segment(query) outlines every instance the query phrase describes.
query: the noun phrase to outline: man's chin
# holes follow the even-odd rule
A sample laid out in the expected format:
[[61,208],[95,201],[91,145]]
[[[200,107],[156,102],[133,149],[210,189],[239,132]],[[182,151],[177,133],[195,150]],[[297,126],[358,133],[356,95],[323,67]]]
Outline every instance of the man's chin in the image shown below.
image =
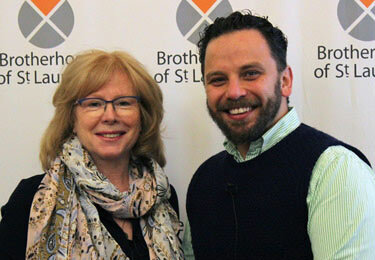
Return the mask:
[[242,143],[246,141],[247,137],[248,129],[247,129],[244,127],[229,127],[231,126],[221,124],[220,126],[218,123],[218,126],[226,138],[233,143],[236,144]]

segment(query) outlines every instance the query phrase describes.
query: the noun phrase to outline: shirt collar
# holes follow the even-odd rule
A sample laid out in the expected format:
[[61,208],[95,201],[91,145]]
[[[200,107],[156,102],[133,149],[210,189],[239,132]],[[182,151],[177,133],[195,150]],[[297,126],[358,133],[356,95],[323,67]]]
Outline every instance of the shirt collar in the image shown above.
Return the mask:
[[260,137],[256,140],[250,143],[250,146],[245,158],[242,157],[236,146],[230,140],[226,139],[223,144],[227,152],[232,155],[237,162],[244,162],[252,159],[264,152],[272,147],[289,134],[293,131],[301,124],[297,113],[295,108],[289,107],[288,113],[283,117],[271,128]]

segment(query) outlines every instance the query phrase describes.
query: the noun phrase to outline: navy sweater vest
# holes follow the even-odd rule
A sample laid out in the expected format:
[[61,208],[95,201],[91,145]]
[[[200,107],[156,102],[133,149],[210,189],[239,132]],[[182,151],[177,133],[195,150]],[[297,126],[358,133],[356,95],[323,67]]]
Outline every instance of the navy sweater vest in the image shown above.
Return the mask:
[[353,151],[363,160],[370,164],[360,151],[324,133],[305,125],[301,124],[298,128],[273,147],[252,160],[242,163],[237,163],[230,154],[224,151],[212,157],[202,164],[194,175],[189,186],[186,205],[189,222],[191,227],[192,243],[196,260],[205,259],[274,259],[313,259],[310,242],[307,232],[307,210],[306,199],[312,170],[317,160],[324,150],[333,145],[342,145]]

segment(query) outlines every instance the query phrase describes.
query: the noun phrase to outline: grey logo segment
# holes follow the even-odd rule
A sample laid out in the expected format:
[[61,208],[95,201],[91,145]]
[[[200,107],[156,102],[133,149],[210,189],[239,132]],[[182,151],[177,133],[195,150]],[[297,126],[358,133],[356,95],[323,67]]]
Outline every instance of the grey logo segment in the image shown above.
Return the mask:
[[41,16],[29,3],[25,1],[21,8],[19,12],[18,18],[18,22],[21,32],[25,38],[29,40],[30,43],[38,47],[43,48],[52,48],[57,46],[64,42],[66,37],[68,37],[72,31],[74,26],[74,16],[73,11],[69,3],[66,1],[50,16],[49,20]]
[[356,39],[363,41],[371,41],[375,40],[375,8],[371,9],[372,15],[368,14],[366,8],[367,7],[359,5],[355,0],[340,0],[338,5],[337,12],[338,18],[341,25],[344,30],[348,32],[349,35]]
[[192,2],[186,0],[182,0],[177,9],[176,17],[177,25],[182,35],[186,37],[188,40],[194,44],[197,44],[200,38],[200,33],[211,23],[218,17],[228,16],[233,10],[228,0],[219,0],[215,2],[220,1],[213,10],[209,10],[209,14],[203,14],[201,10]]

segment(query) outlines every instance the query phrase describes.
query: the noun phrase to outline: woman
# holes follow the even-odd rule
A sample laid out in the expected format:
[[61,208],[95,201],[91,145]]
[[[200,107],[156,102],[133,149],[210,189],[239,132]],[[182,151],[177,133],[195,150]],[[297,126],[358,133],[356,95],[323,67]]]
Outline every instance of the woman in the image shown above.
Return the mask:
[[9,201],[2,209],[2,220],[0,226],[0,259],[8,259],[44,259],[184,259],[178,236],[181,226],[177,214],[178,206],[175,192],[171,187],[161,168],[165,165],[165,160],[160,132],[160,125],[163,115],[161,90],[139,62],[127,54],[119,51],[110,53],[94,50],[79,55],[67,66],[53,98],[55,114],[48,127],[41,142],[40,159],[46,174],[35,176],[21,182],[12,195]]

